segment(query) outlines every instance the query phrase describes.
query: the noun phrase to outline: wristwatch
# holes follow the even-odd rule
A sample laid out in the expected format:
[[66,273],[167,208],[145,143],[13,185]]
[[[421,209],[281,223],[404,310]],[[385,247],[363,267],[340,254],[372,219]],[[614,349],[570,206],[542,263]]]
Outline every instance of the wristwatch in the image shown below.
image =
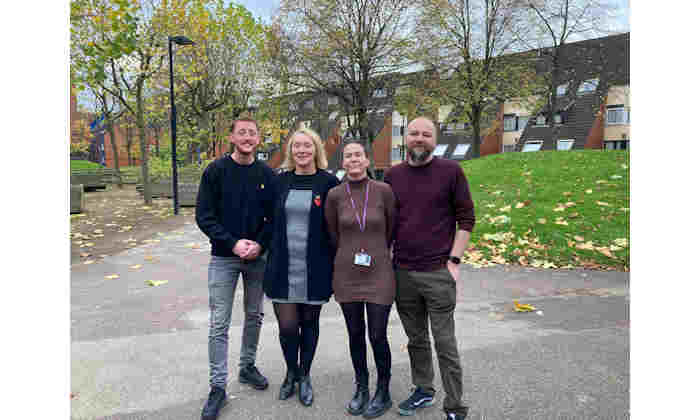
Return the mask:
[[453,256],[449,256],[448,260],[453,263],[458,265],[459,263],[460,265],[461,259],[459,257]]

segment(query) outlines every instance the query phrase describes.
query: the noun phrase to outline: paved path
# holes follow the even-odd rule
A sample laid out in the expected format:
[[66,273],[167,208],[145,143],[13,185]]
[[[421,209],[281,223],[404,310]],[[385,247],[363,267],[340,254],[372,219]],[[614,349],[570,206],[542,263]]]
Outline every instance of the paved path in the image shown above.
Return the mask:
[[[629,273],[570,270],[560,271],[496,267],[479,270],[464,266],[461,273],[462,288],[456,313],[458,341],[464,370],[465,400],[471,408],[469,419],[627,419],[629,411]],[[156,238],[151,242],[93,264],[71,267],[71,415],[75,419],[198,419],[208,390],[207,328],[208,318],[208,295],[205,275],[210,250],[205,236],[192,224]],[[315,399],[313,407],[303,407],[294,399],[282,402],[275,399],[285,371],[278,342],[278,333],[270,302],[265,303],[265,316],[257,363],[272,385],[265,391],[256,391],[236,383],[242,315],[241,307],[242,291],[238,289],[231,328],[229,402],[219,419],[349,419],[343,408],[354,390],[353,375],[342,314],[333,300],[322,310],[320,342],[312,371]],[[410,393],[410,369],[404,334],[397,313],[392,309],[389,332],[393,361],[391,391],[395,407],[381,418],[400,418],[395,406]],[[416,419],[443,419],[441,381],[437,374],[438,404],[415,415]],[[510,312],[513,298],[536,306],[543,314]],[[158,288],[146,285],[147,280],[168,280]],[[116,274],[120,278],[104,278]]]

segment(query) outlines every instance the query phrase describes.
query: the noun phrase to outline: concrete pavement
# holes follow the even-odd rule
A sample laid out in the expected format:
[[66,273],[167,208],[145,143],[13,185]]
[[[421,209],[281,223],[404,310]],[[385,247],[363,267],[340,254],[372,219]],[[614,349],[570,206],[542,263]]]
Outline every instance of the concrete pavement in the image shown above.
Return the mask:
[[[561,271],[498,267],[483,269],[461,268],[462,285],[456,315],[458,340],[464,372],[465,401],[470,407],[469,419],[626,419],[629,415],[629,273],[573,270]],[[208,299],[206,272],[209,255],[208,240],[193,224],[182,229],[153,237],[153,241],[90,265],[76,265],[71,268],[71,417],[77,419],[198,419],[208,391],[208,366],[207,349]],[[267,300],[257,365],[271,382],[267,391],[257,391],[237,383],[237,367],[242,317],[242,287],[237,290],[230,333],[229,402],[219,419],[348,419],[344,406],[354,391],[353,376],[343,318],[338,305],[332,300],[322,310],[320,341],[311,375],[315,393],[314,405],[306,409],[295,399],[279,402],[276,396],[285,371],[271,304]],[[399,418],[396,407],[409,393],[411,388],[407,341],[395,309],[391,311],[389,333],[393,359],[391,391],[395,407],[381,418]],[[443,419],[441,383],[436,365],[437,405],[419,412],[415,419]],[[535,305],[543,314],[511,312],[512,299]],[[146,285],[148,280],[169,281],[157,287]],[[369,386],[373,393],[375,384],[373,375]],[[374,365],[369,350],[371,371]]]

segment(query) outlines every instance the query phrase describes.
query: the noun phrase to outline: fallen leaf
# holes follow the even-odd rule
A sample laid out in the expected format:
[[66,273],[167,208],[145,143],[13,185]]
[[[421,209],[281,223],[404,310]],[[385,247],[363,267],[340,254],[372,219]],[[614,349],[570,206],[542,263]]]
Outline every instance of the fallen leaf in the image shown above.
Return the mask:
[[141,264],[138,264],[130,266],[131,269],[138,269],[142,267],[142,265]]
[[577,235],[575,236],[574,237],[575,240],[580,242],[584,241],[584,238],[580,236]]
[[514,300],[513,303],[514,310],[517,312],[530,312],[535,310],[537,309],[533,306],[529,304],[521,304],[516,300]]
[[539,218],[538,221],[538,223],[542,224],[546,224],[547,222],[548,221],[544,218]]
[[627,239],[625,238],[619,238],[612,241],[617,245],[623,247],[627,247],[629,243]]
[[587,194],[591,194],[593,191],[592,189],[588,189],[584,192]]
[[610,206],[610,204],[606,202],[598,201],[595,202],[600,206]]
[[499,211],[504,212],[509,212],[511,209],[511,205],[506,205],[508,206],[505,206],[499,209]]
[[166,280],[148,280],[147,279],[146,284],[156,287],[167,283],[169,282]]
[[105,279],[114,279],[119,278],[119,275],[115,274],[113,274],[111,275],[105,276]]
[[86,265],[94,263],[94,260],[87,260],[82,263]]
[[80,256],[84,258],[88,257],[92,254],[88,253],[81,253]]

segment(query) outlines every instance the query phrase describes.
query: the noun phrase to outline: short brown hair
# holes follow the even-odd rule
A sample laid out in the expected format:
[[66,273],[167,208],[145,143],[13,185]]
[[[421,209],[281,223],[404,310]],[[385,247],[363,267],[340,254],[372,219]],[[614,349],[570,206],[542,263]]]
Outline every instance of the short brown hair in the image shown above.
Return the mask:
[[235,127],[238,122],[251,122],[255,124],[256,128],[256,129],[259,133],[259,127],[258,123],[255,119],[248,117],[240,117],[235,120],[234,120],[230,130],[232,133],[235,129]]

